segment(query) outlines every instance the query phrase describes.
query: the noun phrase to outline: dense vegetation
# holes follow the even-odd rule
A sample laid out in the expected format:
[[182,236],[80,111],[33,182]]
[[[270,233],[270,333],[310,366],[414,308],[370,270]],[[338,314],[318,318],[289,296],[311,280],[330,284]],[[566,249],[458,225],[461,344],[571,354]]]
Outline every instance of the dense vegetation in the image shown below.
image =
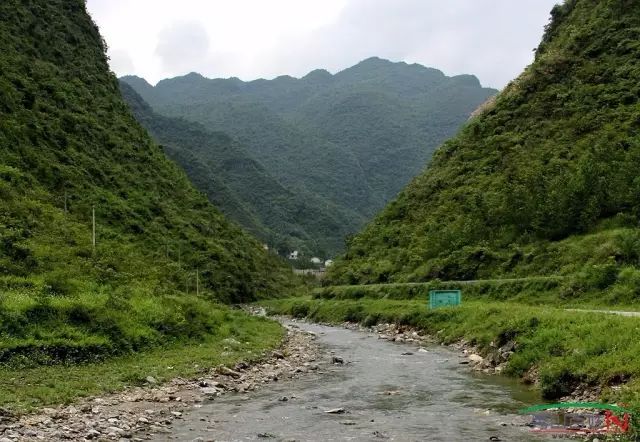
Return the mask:
[[135,117],[163,147],[167,155],[179,164],[186,172],[195,186],[203,192],[223,213],[282,254],[292,250],[299,250],[310,257],[312,252],[324,257],[343,246],[345,237],[349,232],[336,215],[342,209],[312,194],[286,188],[267,172],[263,166],[249,156],[239,143],[223,133],[207,131],[202,125],[177,118],[167,117],[157,114],[125,81],[120,82],[123,97],[132,109]]
[[532,64],[458,134],[438,149],[429,167],[419,176],[361,233],[352,240],[343,259],[332,270],[329,281],[341,284],[473,279],[542,275],[573,275],[575,284],[567,286],[563,294],[567,300],[593,290],[606,294],[610,301],[638,302],[640,291],[640,231],[638,227],[640,183],[637,172],[640,161],[640,101],[640,44],[637,39],[640,26],[640,3],[622,0],[568,0],[552,9],[552,17]]
[[[84,0],[8,0],[0,3],[0,238],[0,363],[26,365],[90,361],[156,346],[229,334],[230,312],[211,301],[242,301],[281,294],[291,285],[290,270],[261,248],[261,244],[222,216],[188,180],[136,122],[120,95],[117,79],[109,72],[103,41],[85,9]],[[92,247],[92,209],[96,215],[96,246]]]
[[[482,87],[474,76],[446,77],[440,70],[371,58],[334,75],[322,70],[313,71],[301,79],[284,76],[271,80],[241,81],[237,79],[208,79],[196,74],[161,81],[155,88],[137,77],[123,77],[159,114],[183,118],[203,124],[207,130],[225,132],[240,141],[248,154],[263,165],[268,173],[291,192],[279,199],[293,207],[298,207],[290,194],[296,194],[316,210],[288,211],[292,221],[314,239],[299,247],[320,255],[330,256],[343,249],[343,242],[334,240],[346,232],[353,233],[399,191],[426,163],[435,147],[452,135],[477,107],[496,91]],[[276,232],[285,233],[272,214],[263,214],[264,208],[257,208],[256,212],[268,227],[274,226]],[[199,149],[205,161],[214,162],[219,158],[215,149]],[[191,171],[190,176],[198,182],[202,174]],[[257,194],[264,192],[260,186],[254,189]],[[306,227],[311,223],[317,225],[313,230]],[[339,231],[333,228],[337,220]],[[319,218],[317,212],[326,214]]]

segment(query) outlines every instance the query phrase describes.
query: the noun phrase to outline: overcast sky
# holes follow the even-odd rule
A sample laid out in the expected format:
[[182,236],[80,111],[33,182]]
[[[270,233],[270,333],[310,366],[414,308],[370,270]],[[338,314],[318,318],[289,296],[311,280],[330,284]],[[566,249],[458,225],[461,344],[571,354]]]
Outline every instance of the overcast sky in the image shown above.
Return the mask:
[[552,7],[558,0],[179,0],[87,0],[88,8],[108,44],[112,68],[118,75],[135,74],[155,83],[161,79],[196,71],[208,77],[238,77],[244,80],[271,78],[285,74],[299,77],[316,68],[324,68],[334,73],[371,56],[422,64],[442,70],[446,75],[475,74],[485,86],[500,88],[520,73],[531,61]]

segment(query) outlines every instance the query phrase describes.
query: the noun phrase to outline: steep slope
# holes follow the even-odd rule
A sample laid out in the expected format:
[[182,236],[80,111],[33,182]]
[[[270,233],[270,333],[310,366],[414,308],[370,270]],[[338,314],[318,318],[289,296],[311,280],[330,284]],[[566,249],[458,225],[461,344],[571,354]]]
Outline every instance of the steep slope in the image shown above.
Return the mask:
[[473,76],[447,77],[439,70],[372,58],[335,75],[322,70],[313,71],[301,79],[284,76],[271,80],[242,81],[238,79],[208,79],[196,74],[161,81],[154,87],[136,77],[123,77],[159,113],[201,123],[208,129],[226,132],[241,142],[252,156],[286,187],[301,189],[308,194],[314,194],[342,209],[340,221],[347,231],[353,231],[380,209],[423,167],[435,147],[455,132],[475,108],[496,92],[480,85]]
[[[229,328],[226,313],[216,309],[211,300],[239,301],[280,294],[291,285],[290,272],[278,259],[263,251],[259,242],[228,221],[189,182],[184,173],[170,161],[135,120],[120,95],[117,79],[109,72],[103,41],[86,11],[84,0],[8,0],[0,4],[0,223],[0,362],[19,360],[45,362],[88,360],[170,342],[214,334]],[[95,209],[96,244],[92,245],[92,213]]]
[[[640,205],[637,169],[640,162],[639,82],[640,74],[640,4],[618,0],[569,0],[553,9],[552,18],[531,66],[452,139],[439,148],[427,170],[411,182],[389,206],[352,241],[345,256],[334,268],[330,280],[336,283],[363,283],[441,279],[467,279],[554,274],[577,275],[580,282],[566,289],[566,296],[576,296],[592,287],[602,290],[617,282],[637,281],[640,232],[637,228]],[[633,300],[640,286],[629,283],[624,292],[612,293],[611,298]]]
[[[164,148],[165,152],[185,170],[195,186],[207,195],[209,199],[227,215],[272,247],[280,251],[299,250],[309,255],[316,253],[322,256],[330,256],[342,247],[345,237],[349,232],[336,215],[340,213],[339,208],[301,190],[294,192],[284,187],[266,172],[264,167],[251,158],[239,144],[223,133],[206,131],[201,125],[180,119],[165,117],[154,112],[144,100],[126,83],[121,81],[120,85],[124,99],[130,106],[136,118]],[[328,205],[331,209],[325,210]]]

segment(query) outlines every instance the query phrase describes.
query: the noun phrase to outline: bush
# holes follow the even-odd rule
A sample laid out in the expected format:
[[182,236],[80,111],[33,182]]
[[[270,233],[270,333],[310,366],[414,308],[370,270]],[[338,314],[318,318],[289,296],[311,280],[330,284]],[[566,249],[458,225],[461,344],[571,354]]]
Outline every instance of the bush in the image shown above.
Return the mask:
[[70,277],[63,271],[56,271],[46,275],[44,278],[44,289],[53,295],[62,296],[69,296],[76,293],[79,285],[77,281]]
[[296,318],[304,318],[308,316],[309,312],[309,305],[305,303],[296,303],[291,306],[290,315]]

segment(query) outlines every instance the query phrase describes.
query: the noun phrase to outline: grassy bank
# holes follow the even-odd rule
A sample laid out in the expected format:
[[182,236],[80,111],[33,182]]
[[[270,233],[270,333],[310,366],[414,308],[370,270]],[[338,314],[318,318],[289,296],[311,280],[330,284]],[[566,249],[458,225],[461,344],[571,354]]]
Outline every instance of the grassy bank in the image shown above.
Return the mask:
[[101,362],[65,363],[28,367],[20,367],[5,364],[0,367],[0,407],[19,413],[29,411],[38,407],[72,402],[82,397],[118,391],[128,386],[141,385],[148,375],[162,381],[177,377],[188,377],[196,375],[204,369],[221,364],[232,364],[241,360],[248,361],[258,359],[263,351],[276,347],[283,337],[283,328],[275,322],[247,315],[239,311],[233,311],[222,307],[208,308],[215,311],[220,322],[213,333],[189,340],[171,341],[143,352],[114,357]]
[[512,303],[470,301],[460,307],[428,310],[423,300],[399,300],[363,298],[356,300],[330,300],[294,298],[268,301],[262,303],[270,312],[308,318],[317,321],[336,323],[351,321],[370,326],[380,323],[392,322],[419,328],[448,344],[464,338],[476,346],[486,355],[510,341],[516,341],[516,348],[506,367],[506,374],[519,377],[537,371],[543,396],[548,399],[556,399],[572,392],[575,387],[581,384],[604,387],[604,396],[636,403],[640,402],[634,392],[637,388],[623,389],[618,391],[608,388],[638,378],[640,368],[640,319],[594,313],[570,312],[555,308],[530,306]]
[[591,265],[574,274],[565,276],[541,276],[501,279],[489,279],[469,281],[446,281],[434,280],[427,282],[326,286],[313,290],[312,297],[318,299],[334,299],[338,300],[367,298],[382,299],[427,299],[430,290],[445,289],[462,289],[466,299],[516,302],[531,305],[547,305],[584,308],[614,307],[619,310],[640,310],[640,271],[630,266],[619,267],[610,263],[605,265]]

